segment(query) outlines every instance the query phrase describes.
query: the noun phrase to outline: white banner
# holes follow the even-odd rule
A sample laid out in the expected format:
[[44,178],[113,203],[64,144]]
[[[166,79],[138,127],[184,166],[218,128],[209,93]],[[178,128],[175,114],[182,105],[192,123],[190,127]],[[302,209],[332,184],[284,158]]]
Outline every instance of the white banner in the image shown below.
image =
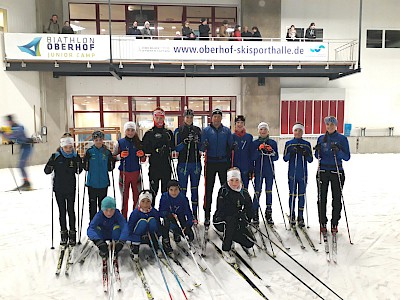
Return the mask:
[[33,34],[11,33],[5,33],[5,51],[7,60],[22,60],[27,61],[32,60],[71,61],[104,61],[109,59],[109,36],[99,35],[47,34]]
[[113,57],[125,60],[151,60],[206,61],[235,61],[239,62],[252,61],[260,61],[264,62],[277,61],[295,62],[304,61],[328,61],[328,43],[316,42],[289,42],[233,41],[212,41],[190,40],[164,40],[134,39],[124,36],[117,36],[113,38]]

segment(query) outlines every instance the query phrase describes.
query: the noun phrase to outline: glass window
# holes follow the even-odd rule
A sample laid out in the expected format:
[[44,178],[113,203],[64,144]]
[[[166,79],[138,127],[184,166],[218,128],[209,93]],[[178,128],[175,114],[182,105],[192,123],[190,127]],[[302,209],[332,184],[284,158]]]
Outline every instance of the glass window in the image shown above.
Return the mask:
[[171,37],[175,37],[177,31],[181,32],[182,28],[182,24],[180,23],[158,23],[158,35],[161,36],[166,36],[170,37],[171,40],[173,38]]
[[96,19],[96,8],[95,4],[70,4],[69,6],[70,16],[70,20],[77,19]]
[[230,128],[231,126],[231,114],[227,113],[224,113],[222,119],[222,124],[227,127]]
[[367,30],[367,48],[382,48],[382,41],[383,31],[381,30]]
[[235,110],[235,97],[213,97],[212,100],[212,109],[219,108],[223,111],[228,111]]
[[165,118],[165,127],[173,131],[174,131],[174,129],[179,127],[178,120],[178,116],[171,116],[167,115]]
[[385,48],[400,48],[400,30],[386,30],[385,33]]
[[0,32],[7,32],[7,10],[3,9],[0,9]]
[[74,111],[99,111],[100,109],[99,105],[99,101],[98,97],[87,96],[85,97],[73,97],[74,107]]
[[211,7],[187,7],[187,17],[193,18],[197,18],[197,22],[201,23],[200,22],[200,19],[204,17],[205,18],[211,18]]
[[97,34],[96,25],[96,21],[82,21],[72,20],[70,24],[74,31],[78,34],[92,35],[96,35]]
[[154,6],[142,5],[129,5],[127,15],[128,23],[131,24],[136,20],[141,27],[147,19],[150,23],[154,23],[156,19],[155,9]]
[[104,115],[104,127],[119,127],[121,132],[122,131],[124,127],[123,127],[125,123],[129,121],[129,113],[115,113],[105,112]]
[[136,121],[138,134],[141,139],[144,136],[145,132],[152,128],[154,125],[152,114],[137,114],[136,117]]
[[[126,23],[124,22],[113,22],[111,23],[112,29],[112,34],[115,35],[125,35],[126,33]],[[100,22],[100,34],[103,35],[108,35],[109,33],[109,23],[107,22]]]
[[129,110],[128,105],[128,97],[103,97],[103,110],[106,111],[127,111]]
[[195,111],[193,112],[199,111],[208,112],[209,110],[209,98],[207,97],[188,97],[188,108],[192,109]]
[[133,109],[133,110],[138,111],[152,111],[157,108],[157,101],[156,97],[133,97],[132,101]]
[[215,7],[215,18],[218,19],[228,19],[226,20],[232,19],[235,23],[236,17],[236,8],[234,7]]
[[[111,5],[111,19],[114,20],[125,20],[125,5]],[[99,8],[100,19],[104,19],[108,20],[109,18],[109,9],[108,5],[104,4],[101,4],[100,3]]]
[[160,107],[166,111],[180,111],[181,109],[181,98],[179,97],[160,97]]
[[157,9],[158,19],[159,23],[161,21],[177,21],[182,22],[183,8],[182,6],[158,6]]
[[75,126],[75,127],[79,128],[86,127],[100,127],[100,113],[76,113],[74,114],[75,118],[74,120]]

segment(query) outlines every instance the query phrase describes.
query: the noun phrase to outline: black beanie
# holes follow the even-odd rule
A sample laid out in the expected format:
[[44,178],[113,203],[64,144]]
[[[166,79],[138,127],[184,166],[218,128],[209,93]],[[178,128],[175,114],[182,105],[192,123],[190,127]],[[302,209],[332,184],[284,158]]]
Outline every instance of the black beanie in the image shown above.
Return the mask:
[[176,187],[180,188],[179,186],[179,182],[176,180],[170,180],[167,184],[167,189],[169,189],[171,187],[178,186]]

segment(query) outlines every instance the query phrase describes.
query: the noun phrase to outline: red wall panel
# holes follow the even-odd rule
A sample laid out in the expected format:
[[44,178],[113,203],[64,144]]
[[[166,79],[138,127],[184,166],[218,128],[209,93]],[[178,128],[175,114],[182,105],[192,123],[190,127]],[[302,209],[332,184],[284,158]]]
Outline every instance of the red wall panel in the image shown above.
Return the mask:
[[296,121],[297,117],[297,102],[299,101],[290,101],[289,106],[289,133],[292,133],[292,128]]
[[322,104],[321,121],[321,133],[324,133],[326,130],[325,126],[324,119],[326,116],[329,116],[329,101],[327,100],[323,101],[322,100]]
[[313,101],[305,101],[305,118],[304,122],[305,128],[305,133],[308,134],[312,134],[313,130],[312,128],[313,114]]
[[304,119],[305,105],[305,101],[298,101],[297,106],[297,115],[296,122],[300,122],[300,123],[304,124]]
[[288,126],[288,110],[289,102],[287,101],[281,101],[281,134],[287,134],[289,133]]
[[314,123],[313,130],[313,134],[320,134],[321,132],[321,107],[322,101],[314,101],[314,112],[313,119]]
[[338,103],[337,120],[338,118],[338,127],[337,129],[339,133],[344,133],[344,100],[339,100]]
[[337,117],[337,109],[336,111],[337,104],[337,100],[331,100],[329,104],[329,116],[333,116]]

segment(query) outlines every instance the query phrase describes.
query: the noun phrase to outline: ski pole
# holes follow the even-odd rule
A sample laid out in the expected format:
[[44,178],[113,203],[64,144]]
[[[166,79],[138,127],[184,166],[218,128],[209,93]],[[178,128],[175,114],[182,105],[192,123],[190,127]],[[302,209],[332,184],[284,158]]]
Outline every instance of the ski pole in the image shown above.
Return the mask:
[[11,173],[16,186],[17,191],[18,189],[19,194],[21,194],[21,191],[17,183],[14,172],[12,167],[10,165],[9,169]]
[[[281,249],[281,251],[285,254],[299,266],[309,274],[320,283],[330,291],[338,297],[338,298],[343,300],[343,298],[341,297],[328,286],[315,275],[300,263],[294,258],[286,251],[274,242],[275,241],[270,240],[275,246]],[[293,275],[290,271],[283,266],[278,260],[270,255],[268,255],[272,258],[280,265],[286,270]],[[268,238],[265,234],[261,232],[258,228],[249,222],[247,220],[247,223],[258,231],[262,233],[261,234]],[[322,297],[317,294],[320,298]]]
[[191,141],[190,143],[190,140],[187,148],[187,152],[185,165],[184,172],[184,176],[186,176],[187,168],[188,161],[190,152]]
[[278,198],[280,205],[281,210],[283,219],[284,221],[285,228],[287,231],[287,228],[284,214],[281,201],[279,192],[278,187],[276,181],[274,166],[270,155],[268,155],[272,171],[273,176],[273,180],[277,191]]
[[114,178],[113,169],[111,172],[112,176],[112,180],[113,190],[114,199],[116,199],[115,186]]
[[51,249],[55,249],[54,246],[54,199],[53,184],[51,187],[52,192],[51,203],[51,211],[52,209],[51,218],[52,218],[51,225],[52,223],[51,228],[51,232],[52,230],[51,237],[52,241],[51,245]]
[[85,169],[85,179],[83,195],[82,202],[81,217],[80,222],[79,235],[78,233],[79,238],[79,242],[81,238],[81,234],[83,222],[83,218],[85,198],[86,186],[87,176],[87,172]]
[[341,182],[339,170],[338,165],[336,153],[334,151],[334,156],[335,160],[336,168],[338,176],[338,178],[341,194],[341,199],[345,215],[346,222],[349,239],[350,244],[354,244],[353,243],[351,240],[350,232],[349,227],[347,215],[344,200],[343,195],[343,191],[342,182]]
[[322,242],[322,234],[321,230],[322,224],[322,207],[321,188],[321,160],[320,145],[318,148],[318,144],[313,148],[317,150],[318,158],[317,181],[318,179],[318,203],[319,213],[320,231],[320,245]]
[[[164,283],[168,293],[171,300],[173,300],[168,284],[160,262],[160,260],[156,252],[154,244],[149,232],[148,231],[148,236],[151,246],[151,248],[156,259],[159,267],[159,269],[163,278]],[[158,237],[157,238],[158,240]]]
[[302,154],[303,175],[303,178],[305,187],[305,191],[304,195],[305,201],[305,207],[307,222],[307,228],[311,228],[309,226],[308,214],[307,199],[306,191],[307,193],[307,184],[308,184],[305,172],[306,168],[306,164],[304,156]]
[[297,163],[297,159],[298,157],[297,152],[296,150],[295,157],[294,172],[292,190],[292,194],[290,198],[291,199],[290,208],[290,221],[292,221],[292,219],[294,211],[295,203],[294,205],[295,200],[296,190],[298,190],[296,182]]
[[[80,183],[79,181],[80,165],[78,161],[77,166],[77,173],[78,171],[77,178],[77,195],[78,217],[78,232],[81,232],[80,227],[80,222],[79,224],[80,216],[79,212],[80,204],[80,199],[79,201],[80,196],[80,192],[79,187]],[[81,240],[80,233],[78,235],[78,245],[82,244],[81,243]]]

